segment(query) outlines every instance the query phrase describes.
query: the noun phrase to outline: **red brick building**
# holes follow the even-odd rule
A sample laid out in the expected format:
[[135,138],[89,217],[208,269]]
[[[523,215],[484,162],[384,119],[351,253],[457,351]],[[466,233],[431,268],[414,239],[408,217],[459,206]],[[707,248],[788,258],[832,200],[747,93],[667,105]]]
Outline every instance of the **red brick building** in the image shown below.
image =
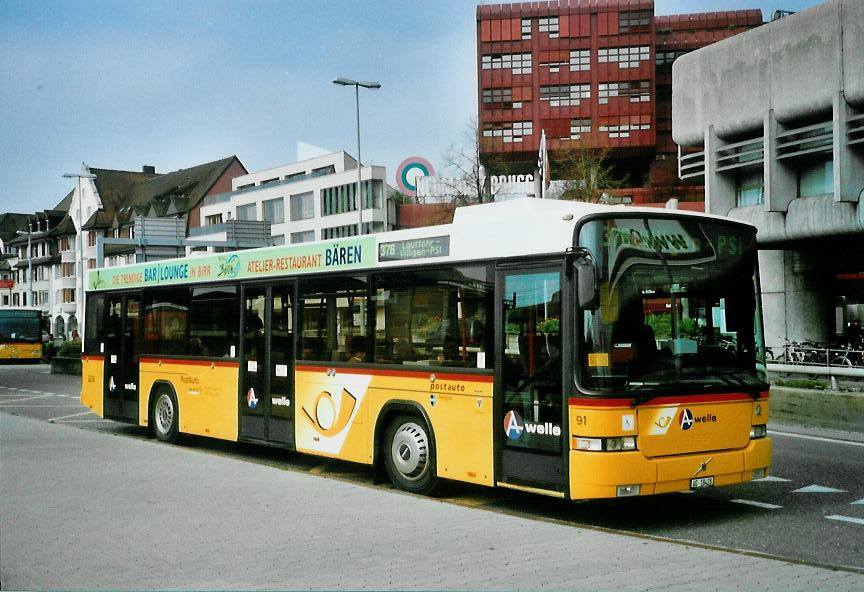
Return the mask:
[[671,63],[682,54],[762,24],[761,10],[751,10],[654,17],[654,0],[555,0],[549,1],[477,6],[478,119],[481,135],[481,157],[488,161],[495,154],[510,162],[516,171],[529,172],[536,166],[541,130],[545,130],[553,171],[556,155],[560,150],[586,144],[610,149],[609,157],[620,171],[628,173],[634,186],[668,186],[677,182],[676,148],[671,135]]

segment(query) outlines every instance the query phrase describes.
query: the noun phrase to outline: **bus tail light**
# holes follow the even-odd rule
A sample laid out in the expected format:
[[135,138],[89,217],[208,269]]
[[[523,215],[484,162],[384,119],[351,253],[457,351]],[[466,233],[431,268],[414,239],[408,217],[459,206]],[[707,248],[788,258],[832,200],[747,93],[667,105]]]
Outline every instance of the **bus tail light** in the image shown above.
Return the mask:
[[607,451],[611,452],[618,451],[627,451],[636,450],[636,438],[632,436],[628,437],[598,438],[587,438],[578,436],[574,438],[575,449],[586,451]]
[[767,433],[767,425],[763,424],[757,425],[752,425],[750,431],[750,438],[753,439],[762,438],[766,437]]

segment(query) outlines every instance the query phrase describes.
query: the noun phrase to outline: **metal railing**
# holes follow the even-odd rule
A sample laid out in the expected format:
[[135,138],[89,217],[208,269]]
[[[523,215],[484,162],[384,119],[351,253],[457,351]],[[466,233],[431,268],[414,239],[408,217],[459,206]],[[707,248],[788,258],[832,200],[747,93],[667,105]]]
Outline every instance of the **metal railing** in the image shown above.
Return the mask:
[[843,346],[809,342],[801,343],[787,341],[783,346],[766,349],[767,370],[771,372],[791,374],[803,374],[813,378],[818,376],[830,378],[832,390],[838,387],[837,378],[864,379],[864,344]]

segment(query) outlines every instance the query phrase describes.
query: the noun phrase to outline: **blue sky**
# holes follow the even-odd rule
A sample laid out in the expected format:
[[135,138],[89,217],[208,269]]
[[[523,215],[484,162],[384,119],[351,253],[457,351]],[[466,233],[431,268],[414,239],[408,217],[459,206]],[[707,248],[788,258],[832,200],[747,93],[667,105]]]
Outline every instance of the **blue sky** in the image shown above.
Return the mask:
[[[364,162],[386,166],[391,185],[399,162],[410,156],[424,156],[440,169],[445,148],[460,141],[465,126],[476,113],[476,3],[462,0],[437,0],[433,2],[350,0],[258,1],[179,0],[131,1],[32,1],[0,0],[0,157],[0,211],[30,212],[53,207],[74,185],[61,174],[80,171],[82,161],[96,168],[139,170],[145,163],[164,173],[236,154],[250,172],[295,161],[298,142],[356,154],[356,139],[353,89],[334,86],[331,81],[340,76],[381,82],[381,90],[361,92],[362,148]],[[774,9],[800,10],[820,3],[816,0],[656,0],[656,15],[759,8],[767,20]]]

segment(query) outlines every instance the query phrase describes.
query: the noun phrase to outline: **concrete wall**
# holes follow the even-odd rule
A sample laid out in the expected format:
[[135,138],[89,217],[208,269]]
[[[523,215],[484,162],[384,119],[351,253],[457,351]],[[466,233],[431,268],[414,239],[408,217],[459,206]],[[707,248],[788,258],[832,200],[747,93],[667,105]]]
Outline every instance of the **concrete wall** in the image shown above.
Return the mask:
[[772,386],[770,394],[770,421],[831,429],[860,432],[864,432],[864,393],[838,392],[786,387]]
[[718,136],[727,137],[761,128],[765,111],[773,110],[777,120],[783,122],[821,111],[830,113],[833,97],[841,89],[845,89],[846,101],[864,107],[864,3],[860,0],[832,0],[820,5],[711,45],[681,57],[673,65],[673,139],[680,145],[699,145],[703,143],[704,131],[712,124]]

